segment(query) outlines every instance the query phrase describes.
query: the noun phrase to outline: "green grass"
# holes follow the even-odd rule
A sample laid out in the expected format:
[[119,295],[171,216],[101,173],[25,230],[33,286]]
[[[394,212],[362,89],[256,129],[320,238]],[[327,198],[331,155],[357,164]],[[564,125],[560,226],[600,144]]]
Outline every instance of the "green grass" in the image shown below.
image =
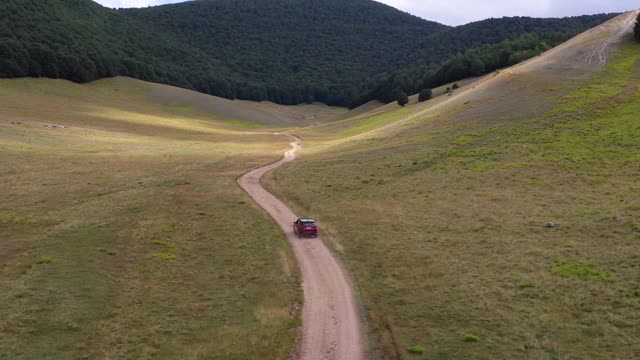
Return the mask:
[[518,287],[521,289],[535,288],[535,284],[531,282],[523,282],[518,285]]
[[[288,359],[300,320],[291,316],[291,309],[301,301],[301,289],[288,247],[277,226],[251,203],[237,186],[236,178],[246,170],[279,158],[287,143],[270,134],[247,134],[210,115],[149,102],[145,83],[124,79],[111,79],[81,86],[59,80],[0,80],[0,182],[7,187],[0,195],[0,359]],[[47,130],[42,124],[65,124],[66,129]],[[21,124],[10,124],[17,118]]]
[[9,214],[0,214],[0,223],[5,223],[22,224],[26,224],[30,221],[28,217],[20,217],[15,215]]
[[407,349],[408,352],[414,354],[423,354],[426,350],[426,348],[422,346],[419,345],[415,345],[408,348]]
[[559,276],[581,279],[582,280],[587,280],[603,282],[613,282],[615,281],[609,272],[597,271],[593,269],[593,264],[582,264],[566,261],[560,261],[557,265],[552,268],[553,273]]
[[49,256],[40,256],[35,259],[36,264],[50,264],[53,262],[53,258]]
[[475,335],[466,335],[464,338],[464,342],[479,342],[481,338]]
[[387,112],[377,115],[370,117],[366,117],[354,124],[342,133],[346,136],[349,136],[365,132],[379,127],[389,123],[410,113],[409,108],[403,108],[393,112]]
[[552,268],[553,273],[560,276],[577,278],[583,280],[589,280],[599,282],[613,282],[615,281],[611,274],[607,272],[595,271],[592,264],[580,264],[566,261],[562,261]]
[[[623,358],[640,351],[640,346],[623,339],[640,337],[640,315],[636,296],[629,296],[636,287],[640,253],[636,228],[639,216],[640,178],[636,167],[640,162],[639,130],[640,95],[638,91],[640,50],[636,44],[625,44],[603,71],[583,80],[564,80],[561,74],[500,74],[510,80],[497,89],[488,87],[456,104],[458,93],[449,99],[453,104],[431,111],[427,108],[420,118],[417,105],[373,111],[370,119],[361,118],[301,131],[305,141],[300,159],[267,176],[266,184],[299,212],[315,216],[324,232],[324,240],[344,258],[361,296],[377,349],[392,358],[411,358],[405,349],[429,339],[428,354],[435,359],[484,359],[505,358],[540,359]],[[470,332],[482,330],[482,340],[471,346],[461,346],[460,328]],[[559,225],[552,230],[542,227],[549,220]],[[555,263],[553,259],[566,259],[565,263]]]
[[157,253],[153,254],[153,257],[159,260],[175,260],[177,259],[177,255],[173,253]]

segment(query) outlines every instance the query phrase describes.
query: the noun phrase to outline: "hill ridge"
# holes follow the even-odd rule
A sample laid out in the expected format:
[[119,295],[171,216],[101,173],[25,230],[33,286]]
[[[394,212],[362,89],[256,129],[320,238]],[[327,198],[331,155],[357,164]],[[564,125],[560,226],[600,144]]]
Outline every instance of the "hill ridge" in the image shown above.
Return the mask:
[[237,0],[196,1],[137,9],[107,9],[89,0],[52,0],[45,2],[34,0],[10,0],[0,4],[0,12],[8,14],[7,20],[0,25],[0,77],[42,76],[83,82],[118,75],[187,88],[230,99],[267,100],[282,104],[295,104],[318,101],[333,105],[350,106],[376,86],[382,74],[409,66],[425,64],[438,64],[455,54],[486,43],[493,43],[530,31],[556,31],[573,34],[607,19],[609,15],[601,15],[562,19],[498,19],[454,28],[425,20],[372,0],[355,0],[347,2],[336,0],[275,0],[271,1]]

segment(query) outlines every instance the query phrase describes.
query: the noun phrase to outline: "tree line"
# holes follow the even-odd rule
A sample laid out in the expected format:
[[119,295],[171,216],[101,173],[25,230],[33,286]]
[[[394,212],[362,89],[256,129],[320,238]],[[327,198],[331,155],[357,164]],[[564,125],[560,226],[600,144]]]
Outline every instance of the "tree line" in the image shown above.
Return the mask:
[[[511,18],[493,19],[454,28],[424,20],[371,0],[231,0],[197,1],[139,9],[114,10],[105,8],[90,0],[3,0],[0,6],[0,77],[38,77],[61,78],[81,83],[112,76],[124,76],[186,88],[231,99],[267,100],[282,104],[295,104],[318,101],[337,106],[355,106],[367,99],[395,100],[398,90],[412,93],[450,79],[482,73],[529,56],[538,49],[522,45],[520,50],[508,48],[509,54],[492,60],[486,48],[505,41],[521,41],[512,38],[525,32],[575,34],[609,19],[612,15],[599,15],[560,19]],[[548,46],[556,42],[544,35]]]
[[434,65],[410,67],[387,75],[379,80],[372,91],[359,100],[356,104],[362,104],[374,100],[386,102],[395,101],[401,93],[415,94],[424,89],[429,89],[466,78],[480,76],[507,67],[511,66],[536,56],[569,39],[574,34],[566,33],[548,33],[544,34],[528,33],[511,40],[506,40],[494,45],[484,45],[454,56],[439,66]]

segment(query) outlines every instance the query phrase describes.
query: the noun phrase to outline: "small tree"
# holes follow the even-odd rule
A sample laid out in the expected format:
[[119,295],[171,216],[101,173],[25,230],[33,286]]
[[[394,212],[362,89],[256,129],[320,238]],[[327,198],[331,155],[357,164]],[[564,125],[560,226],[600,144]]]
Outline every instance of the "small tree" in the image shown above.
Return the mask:
[[430,89],[424,89],[420,92],[419,97],[419,102],[423,102],[428,100],[431,99],[432,95],[432,90]]
[[455,90],[459,88],[459,85],[456,83],[454,83],[452,87],[452,90]]
[[406,93],[402,92],[400,92],[398,96],[397,103],[401,106],[403,107],[409,103],[409,99]]
[[636,40],[639,42],[640,42],[640,13],[637,18],[635,27],[634,31]]

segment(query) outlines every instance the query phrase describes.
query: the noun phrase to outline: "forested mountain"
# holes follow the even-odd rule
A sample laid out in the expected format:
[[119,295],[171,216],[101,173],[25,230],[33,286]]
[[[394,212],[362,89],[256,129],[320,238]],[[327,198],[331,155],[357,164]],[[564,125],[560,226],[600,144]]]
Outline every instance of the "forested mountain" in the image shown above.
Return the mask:
[[198,49],[185,44],[172,34],[159,32],[138,21],[101,6],[90,0],[3,0],[0,4],[0,77],[38,77],[63,78],[78,82],[86,82],[101,78],[119,75],[196,89],[208,92],[212,89],[222,89],[229,86],[225,80],[233,73],[229,68]]
[[408,91],[423,85],[425,76],[446,60],[483,45],[495,44],[530,32],[563,39],[609,19],[612,14],[559,19],[509,18],[487,20],[454,28],[424,20],[371,0],[203,0],[139,9],[114,10],[105,8],[89,0],[3,0],[0,5],[0,77],[42,76],[84,82],[108,76],[121,75],[193,89],[221,97],[272,101],[284,104],[319,101],[334,105],[348,106],[378,95],[375,91],[389,86],[389,77],[399,71],[404,75],[415,74],[411,86],[401,86]]
[[286,104],[317,100],[340,105],[348,105],[358,83],[369,76],[404,66],[407,62],[406,55],[415,53],[418,47],[416,41],[449,28],[443,25],[421,19],[380,3],[368,0],[203,0],[148,8],[120,10],[121,12],[179,37],[186,43],[203,50],[211,57],[220,60],[242,75],[243,84],[224,96],[254,99],[267,99]]

